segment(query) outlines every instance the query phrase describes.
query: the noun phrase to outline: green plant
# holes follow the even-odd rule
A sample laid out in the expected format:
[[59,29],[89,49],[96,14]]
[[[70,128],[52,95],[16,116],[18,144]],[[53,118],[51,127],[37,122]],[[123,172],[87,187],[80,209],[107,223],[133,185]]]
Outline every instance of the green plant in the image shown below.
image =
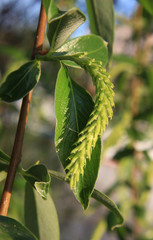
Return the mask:
[[[88,10],[92,25],[92,32],[102,36],[104,40],[99,36],[93,34],[73,39],[66,41],[77,27],[85,21],[85,17],[81,11],[75,8],[65,12],[60,11],[56,6],[54,1],[47,0],[43,2],[47,17],[47,36],[50,44],[50,48],[47,52],[41,50],[46,21],[45,14],[43,7],[40,15],[40,30],[43,30],[43,34],[38,33],[37,38],[40,42],[35,45],[35,49],[32,55],[32,60],[20,67],[17,71],[10,73],[6,79],[1,83],[0,90],[0,100],[8,102],[12,102],[24,97],[16,138],[11,158],[2,151],[0,153],[0,162],[1,170],[8,172],[8,176],[5,186],[1,204],[0,213],[5,216],[0,217],[1,226],[1,231],[5,238],[16,239],[19,234],[24,239],[50,239],[50,234],[54,240],[59,239],[58,221],[54,205],[48,193],[50,182],[50,175],[64,181],[68,182],[75,196],[82,204],[84,209],[87,209],[91,196],[106,206],[119,217],[119,224],[114,227],[120,226],[123,222],[123,218],[117,206],[104,194],[97,191],[94,187],[97,177],[101,156],[101,137],[108,124],[108,120],[112,118],[114,102],[113,98],[114,94],[113,89],[113,85],[110,79],[110,75],[106,71],[112,52],[114,19],[113,12],[113,5],[112,1],[103,1],[103,14],[98,14],[95,18],[95,13],[98,8],[98,1],[87,1]],[[25,171],[19,165],[21,158],[21,152],[26,122],[32,90],[39,80],[41,72],[40,67],[40,61],[58,61],[61,67],[58,74],[55,93],[55,108],[57,123],[55,135],[55,141],[58,156],[64,167],[66,175],[46,168],[44,165],[38,164]],[[13,184],[16,171],[22,175],[27,183],[25,193],[25,222],[29,230],[14,220],[6,217],[9,204],[10,194]],[[69,67],[82,68],[91,75],[94,84],[96,88],[95,103],[92,98],[86,91],[73,81],[69,74]],[[42,217],[48,215],[46,224],[42,221]],[[7,206],[3,203],[8,200]],[[28,210],[33,209],[32,213]]]

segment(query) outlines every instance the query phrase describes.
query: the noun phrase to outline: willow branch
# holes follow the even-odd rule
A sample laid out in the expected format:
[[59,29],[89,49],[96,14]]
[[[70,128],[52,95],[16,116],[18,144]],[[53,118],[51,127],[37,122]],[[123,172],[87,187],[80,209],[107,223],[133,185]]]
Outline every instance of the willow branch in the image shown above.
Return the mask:
[[[19,164],[21,160],[21,157],[23,142],[25,130],[28,116],[30,105],[32,95],[32,91],[30,91],[23,99],[19,117],[18,125],[17,128],[13,147],[9,168],[5,184],[2,196],[0,207],[0,215],[6,216],[7,215],[10,202],[13,185],[15,178],[16,172]],[[42,50],[43,43],[45,31],[46,23],[46,14],[43,6],[41,2],[41,6],[39,18],[35,41],[32,54],[31,59],[34,59],[36,54]]]

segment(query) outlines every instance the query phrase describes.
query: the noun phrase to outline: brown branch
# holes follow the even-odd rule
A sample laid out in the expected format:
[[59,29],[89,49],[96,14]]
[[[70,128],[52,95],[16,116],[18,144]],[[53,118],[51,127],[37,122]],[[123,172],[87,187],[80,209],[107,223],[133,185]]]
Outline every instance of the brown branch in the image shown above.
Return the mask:
[[[21,155],[22,149],[25,130],[29,111],[32,94],[31,90],[23,99],[17,128],[11,158],[8,172],[3,192],[0,207],[0,215],[2,215],[6,216],[8,212],[9,205],[13,186],[17,169],[19,164],[21,160]],[[36,36],[34,45],[31,59],[34,59],[36,54],[37,53],[41,51],[43,45],[43,41],[45,32],[46,20],[46,14],[43,5],[41,4],[40,14],[38,24]]]

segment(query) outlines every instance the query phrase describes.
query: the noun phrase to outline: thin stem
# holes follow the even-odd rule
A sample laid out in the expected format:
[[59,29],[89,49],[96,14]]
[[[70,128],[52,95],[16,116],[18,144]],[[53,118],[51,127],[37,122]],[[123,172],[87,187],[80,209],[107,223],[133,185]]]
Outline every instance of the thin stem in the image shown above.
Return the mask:
[[[21,160],[21,155],[22,149],[25,130],[29,111],[32,94],[32,90],[23,98],[17,129],[12,152],[11,157],[9,168],[4,188],[1,201],[0,208],[0,215],[6,216],[7,215],[10,202],[13,185],[15,178],[16,172],[19,164]],[[41,5],[40,14],[39,18],[36,36],[32,54],[31,59],[34,59],[36,54],[37,53],[41,51],[43,45],[43,41],[45,32],[46,22],[46,14],[43,6],[41,2]]]

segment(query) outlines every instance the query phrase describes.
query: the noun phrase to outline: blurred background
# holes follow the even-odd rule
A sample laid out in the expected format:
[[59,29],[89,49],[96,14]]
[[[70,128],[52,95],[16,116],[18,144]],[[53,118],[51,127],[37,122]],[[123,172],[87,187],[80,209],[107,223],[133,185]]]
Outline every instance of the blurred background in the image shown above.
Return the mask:
[[[153,19],[149,13],[140,6],[136,0],[114,0],[115,16],[115,38],[114,42],[113,55],[109,70],[115,87],[115,101],[114,116],[109,125],[103,137],[103,151],[101,165],[98,178],[96,185],[97,189],[104,192],[116,202],[124,216],[125,220],[125,226],[112,232],[109,227],[117,220],[114,215],[103,206],[92,200],[89,209],[84,213],[80,204],[76,201],[67,184],[54,179],[52,179],[51,186],[51,194],[57,210],[59,219],[62,240],[153,240],[153,126]],[[40,81],[34,90],[24,142],[22,158],[22,167],[26,169],[38,161],[44,164],[50,169],[60,171],[64,171],[55,152],[54,139],[55,122],[54,103],[54,94],[56,79],[59,68],[58,63],[46,63],[42,65],[42,75]],[[23,63],[30,59],[37,25],[40,6],[40,0],[28,0],[24,1],[14,0],[0,0],[0,80],[4,77],[11,71],[16,69]],[[10,104],[0,102],[0,148],[10,155],[12,149],[20,108],[21,100]],[[17,175],[8,216],[12,217],[24,223],[23,209],[25,181]],[[89,91],[92,96],[94,96],[94,91],[91,80],[87,74],[82,70],[70,69],[72,78]],[[87,15],[86,5],[85,0],[59,0],[57,2],[59,9],[66,10],[74,6],[78,7]],[[89,18],[72,36],[73,37],[90,34]],[[3,179],[5,176],[1,174],[0,183],[0,195],[2,191],[4,183]],[[44,48],[48,47],[47,38],[44,42]]]

